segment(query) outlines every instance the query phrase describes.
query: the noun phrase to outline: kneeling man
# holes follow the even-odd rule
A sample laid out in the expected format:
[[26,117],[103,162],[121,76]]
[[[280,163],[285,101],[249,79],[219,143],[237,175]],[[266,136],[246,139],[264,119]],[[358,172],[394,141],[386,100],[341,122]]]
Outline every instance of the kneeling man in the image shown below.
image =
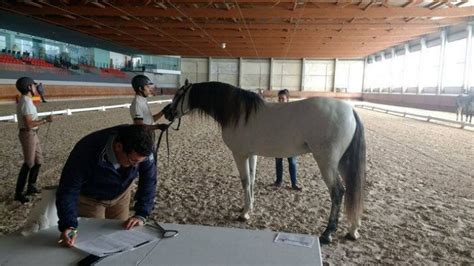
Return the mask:
[[[152,154],[153,148],[151,132],[140,125],[122,125],[94,132],[81,139],[74,147],[63,169],[57,193],[56,204],[59,218],[60,242],[64,245],[70,247],[74,245],[78,224],[77,217],[103,218],[124,220],[123,226],[126,230],[138,225],[142,225],[153,209],[157,182],[157,173],[155,161]],[[129,216],[129,210],[132,182],[139,175],[138,188],[135,196],[134,215]]]

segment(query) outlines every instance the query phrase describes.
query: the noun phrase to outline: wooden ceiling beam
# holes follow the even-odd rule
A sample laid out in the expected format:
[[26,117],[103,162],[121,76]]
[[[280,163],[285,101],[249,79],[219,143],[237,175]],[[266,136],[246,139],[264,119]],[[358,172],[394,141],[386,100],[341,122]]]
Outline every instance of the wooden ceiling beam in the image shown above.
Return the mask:
[[[327,30],[314,31],[306,30],[297,31],[293,33],[295,37],[302,36],[300,37],[305,37],[313,35],[316,36],[328,37],[347,36],[390,36],[394,37],[405,36],[412,36],[421,35],[430,32],[436,31],[439,29],[434,29],[428,30],[424,29],[420,30],[406,30],[394,29],[392,30],[371,30],[359,31],[345,30],[341,31]],[[269,37],[289,37],[288,32],[278,31],[251,31],[251,32],[253,38]],[[214,37],[234,37],[239,36],[246,37],[248,36],[246,32],[236,32],[221,30],[208,30],[207,33]],[[191,36],[200,36],[201,34],[198,30],[194,31],[184,30],[164,30],[165,33],[178,35],[182,37]],[[145,30],[142,28],[127,30],[131,35],[141,36],[148,35],[156,35],[160,32]],[[92,34],[116,33],[114,30],[106,28],[100,29],[90,28],[89,32]]]
[[[316,18],[335,19],[340,18],[345,19],[349,19],[353,17],[373,19],[382,18],[427,17],[471,17],[474,13],[474,7],[464,7],[453,9],[438,9],[432,10],[428,8],[406,7],[393,7],[389,8],[379,7],[375,7],[365,11],[356,7],[340,9],[338,8],[307,8],[294,10],[259,8],[248,8],[239,8],[246,19],[259,19],[264,18],[271,19],[277,17],[287,19],[294,17],[298,17],[303,19]],[[164,10],[151,7],[127,7],[127,11],[130,15],[140,17],[168,17],[172,16],[177,17],[182,16],[182,12],[192,19],[205,18],[231,18],[240,16],[239,10],[235,9],[227,10],[222,10],[211,8],[202,8],[198,9],[192,8],[180,8],[181,13],[175,9],[170,9]],[[85,6],[75,7],[67,7],[67,10],[76,14],[86,16],[115,17],[123,15],[115,10],[108,10],[108,12],[92,7]],[[25,6],[18,7],[18,11],[30,14],[34,16],[57,15],[57,9],[46,6],[42,8],[35,8]]]
[[[326,42],[341,42],[348,43],[357,42],[388,43],[399,42],[416,37],[415,35],[413,36],[403,36],[399,37],[387,36],[348,36],[332,37],[310,36],[294,36],[291,43],[303,43],[307,42],[309,43]],[[216,37],[219,42],[234,43],[251,43],[252,39],[256,43],[263,43],[270,44],[274,42],[277,43],[286,43],[287,38],[272,37],[254,37],[251,39],[247,37]],[[182,36],[179,41],[198,43],[214,43],[210,40],[196,36]],[[136,37],[146,37],[147,40],[159,43],[164,43],[177,42],[177,41],[156,35],[152,36],[140,35],[136,35]],[[117,41],[130,39],[134,39],[133,37],[121,35],[124,38],[115,38]],[[107,38],[116,36],[116,33],[110,33],[104,34],[103,32],[102,36]]]
[[[364,29],[390,27],[397,27],[401,28],[409,26],[411,28],[420,28],[443,27],[449,25],[461,23],[466,21],[466,18],[448,18],[436,20],[427,20],[429,19],[420,20],[415,23],[411,23],[408,26],[403,19],[398,18],[389,20],[371,20],[371,22],[367,22],[366,20],[358,19],[349,26],[344,22],[347,20],[341,20],[341,22],[331,21],[300,22],[298,25],[309,29],[316,28],[338,29],[342,26],[351,28],[352,29]],[[285,22],[278,23],[273,21],[268,23],[258,23],[258,24],[247,22],[247,27],[250,29],[293,29],[294,26]],[[138,27],[143,23],[135,20],[129,21],[119,21],[114,18],[108,18],[98,17],[93,20],[109,25],[119,27]],[[79,18],[73,21],[62,18],[59,16],[52,16],[44,18],[54,23],[66,26],[71,26],[90,25],[91,21],[85,19]],[[245,25],[234,22],[222,23],[202,23],[196,22],[202,29],[209,29],[213,28],[218,29],[233,29],[237,30]],[[172,22],[159,22],[148,19],[142,19],[147,23],[155,26],[159,28],[172,28],[189,27],[186,25],[192,23]]]

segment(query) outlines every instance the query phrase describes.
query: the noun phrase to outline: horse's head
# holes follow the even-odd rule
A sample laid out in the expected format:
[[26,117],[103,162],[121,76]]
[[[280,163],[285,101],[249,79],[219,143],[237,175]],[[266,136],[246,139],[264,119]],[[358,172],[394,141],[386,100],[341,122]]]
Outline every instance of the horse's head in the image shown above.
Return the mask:
[[193,85],[186,80],[185,85],[178,89],[174,96],[174,97],[171,104],[167,105],[163,110],[164,115],[167,120],[172,121],[176,118],[179,118],[185,114],[189,111],[188,97],[188,93],[192,86]]

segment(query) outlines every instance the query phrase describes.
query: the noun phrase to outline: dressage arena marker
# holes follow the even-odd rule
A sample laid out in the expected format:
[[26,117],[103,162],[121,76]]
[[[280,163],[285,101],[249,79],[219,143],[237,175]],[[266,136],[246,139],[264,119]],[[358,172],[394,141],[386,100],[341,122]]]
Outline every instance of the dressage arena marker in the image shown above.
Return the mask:
[[399,111],[377,107],[369,105],[361,104],[354,104],[354,107],[357,107],[378,112],[380,112],[393,115],[406,117],[419,120],[423,120],[423,121],[436,123],[436,121],[442,122],[450,124],[454,124],[460,126],[461,129],[472,130],[474,130],[474,124],[467,123],[436,117],[417,114],[411,113],[404,111]]
[[[131,104],[127,103],[126,104],[116,105],[105,106],[93,107],[85,108],[73,109],[69,109],[54,111],[44,112],[38,113],[39,117],[51,115],[71,115],[74,113],[82,112],[95,111],[106,111],[110,109],[123,108],[130,108]],[[17,123],[18,119],[16,114],[12,115],[6,116],[0,116],[0,121],[11,121]],[[149,104],[156,104],[169,103],[173,100],[169,99],[171,100],[163,100],[151,101],[147,103]]]

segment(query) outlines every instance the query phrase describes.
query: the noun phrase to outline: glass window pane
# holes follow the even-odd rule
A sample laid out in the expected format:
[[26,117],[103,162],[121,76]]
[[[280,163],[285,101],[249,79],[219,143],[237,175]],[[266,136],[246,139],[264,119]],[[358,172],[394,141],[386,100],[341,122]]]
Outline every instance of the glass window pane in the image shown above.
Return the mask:
[[425,49],[426,52],[424,56],[423,67],[423,71],[422,78],[423,76],[422,85],[424,87],[437,87],[438,76],[439,70],[439,59],[441,47],[438,45]]
[[446,51],[444,61],[445,62],[443,80],[443,87],[461,87],[463,84],[464,71],[465,59],[466,43],[466,39],[463,39],[455,41],[446,43]]

